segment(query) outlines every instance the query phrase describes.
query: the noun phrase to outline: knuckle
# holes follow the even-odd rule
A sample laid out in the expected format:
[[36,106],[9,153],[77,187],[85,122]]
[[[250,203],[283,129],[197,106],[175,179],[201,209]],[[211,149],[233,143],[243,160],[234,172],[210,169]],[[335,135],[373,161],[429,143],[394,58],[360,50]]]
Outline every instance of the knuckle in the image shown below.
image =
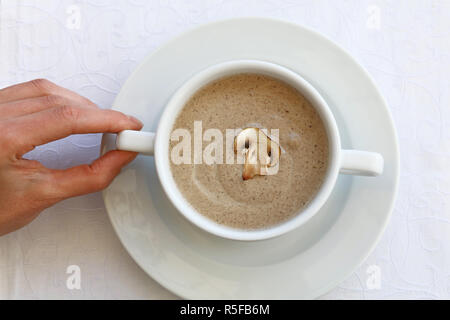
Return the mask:
[[67,101],[67,99],[63,97],[58,95],[51,94],[44,97],[45,101],[49,106],[63,106],[68,104]]
[[86,170],[88,171],[87,175],[91,177],[92,184],[92,188],[95,190],[100,190],[104,189],[110,185],[111,181],[110,176],[101,171],[99,167],[94,164],[95,165],[90,165],[86,166]]
[[55,85],[50,81],[49,80],[40,78],[41,79],[37,79],[30,81],[30,84],[38,89],[40,92],[45,93],[50,93],[52,92]]
[[99,109],[98,105],[91,101],[92,100],[86,99],[86,105],[91,108],[98,109]]
[[108,176],[104,175],[98,175],[96,179],[95,178],[95,182],[94,186],[96,190],[102,190],[106,188],[110,185],[111,181]]
[[55,109],[56,116],[61,119],[70,122],[76,122],[80,116],[80,110],[77,108],[73,106],[69,105],[64,105]]
[[107,188],[111,183],[111,180],[109,179],[102,178],[99,183],[98,186],[98,190],[102,190]]
[[104,112],[106,116],[110,117],[111,119],[115,119],[117,125],[121,126],[126,125],[124,126],[129,125],[130,118],[128,116],[121,112],[115,110],[111,110],[107,109],[102,112]]
[[93,102],[87,98],[85,97],[80,96],[81,98],[81,100],[82,104],[88,107],[93,108],[98,108],[98,106]]

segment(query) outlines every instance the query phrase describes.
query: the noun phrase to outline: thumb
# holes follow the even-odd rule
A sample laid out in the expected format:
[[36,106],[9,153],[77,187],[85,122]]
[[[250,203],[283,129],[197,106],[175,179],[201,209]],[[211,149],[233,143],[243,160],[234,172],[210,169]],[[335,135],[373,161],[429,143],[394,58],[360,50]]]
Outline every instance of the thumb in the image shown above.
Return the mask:
[[120,172],[122,168],[136,158],[137,154],[132,152],[114,150],[107,153],[89,165],[83,165],[64,170],[49,170],[50,178],[50,192],[55,199],[65,199],[71,197],[78,196],[99,191],[105,189],[114,179]]

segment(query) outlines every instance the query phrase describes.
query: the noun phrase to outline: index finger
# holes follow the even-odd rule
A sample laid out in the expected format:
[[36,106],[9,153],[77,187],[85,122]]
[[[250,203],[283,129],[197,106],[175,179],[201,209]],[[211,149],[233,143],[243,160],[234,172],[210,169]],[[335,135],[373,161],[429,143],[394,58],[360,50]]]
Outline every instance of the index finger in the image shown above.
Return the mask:
[[142,129],[142,123],[134,117],[126,115],[118,111],[98,109],[82,108],[70,106],[63,106],[46,110],[5,121],[1,124],[6,126],[2,131],[6,132],[6,136],[7,146],[13,148],[13,151],[20,156],[32,150],[35,146],[40,145],[56,140],[61,139],[73,134],[100,133],[116,133],[127,129],[138,130]]

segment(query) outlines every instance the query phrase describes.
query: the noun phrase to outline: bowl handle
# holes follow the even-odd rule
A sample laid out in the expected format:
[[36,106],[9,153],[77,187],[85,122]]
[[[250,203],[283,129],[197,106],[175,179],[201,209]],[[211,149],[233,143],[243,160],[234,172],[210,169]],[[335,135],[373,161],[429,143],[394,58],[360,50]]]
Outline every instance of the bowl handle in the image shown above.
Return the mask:
[[382,156],[378,153],[365,151],[353,150],[341,150],[341,156],[340,173],[345,174],[357,175],[366,176],[377,176],[382,174],[384,166],[384,160]]
[[116,139],[116,148],[119,150],[136,152],[141,153],[145,155],[154,155],[155,133],[149,132],[138,131],[130,130],[125,130],[118,133]]

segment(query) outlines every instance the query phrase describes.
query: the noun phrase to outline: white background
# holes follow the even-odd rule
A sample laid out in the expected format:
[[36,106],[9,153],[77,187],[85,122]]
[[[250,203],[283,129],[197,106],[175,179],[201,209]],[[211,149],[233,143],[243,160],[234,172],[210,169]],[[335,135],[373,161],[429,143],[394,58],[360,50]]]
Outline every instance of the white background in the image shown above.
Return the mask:
[[[367,1],[261,0],[244,1],[204,0],[172,0],[162,1],[132,0],[28,1],[0,0],[0,87],[36,78],[44,77],[86,96],[104,108],[109,108],[125,79],[143,58],[172,37],[200,24],[225,18],[244,16],[260,16],[280,18],[316,29],[349,51],[371,74],[388,102],[398,130],[401,152],[401,180],[399,194],[389,226],[372,255],[350,278],[324,297],[328,299],[398,299],[423,299],[450,298],[450,80],[450,1],[442,0]],[[150,278],[138,267],[122,247],[109,222],[100,193],[65,201],[47,210],[28,227],[0,239],[0,299],[33,299],[176,298]],[[64,168],[92,161],[98,156],[100,135],[72,136],[39,148],[31,155],[51,168]],[[66,267],[77,264],[82,270],[81,290],[69,290],[66,286]],[[380,271],[381,288],[375,289],[367,286],[371,265]]]

